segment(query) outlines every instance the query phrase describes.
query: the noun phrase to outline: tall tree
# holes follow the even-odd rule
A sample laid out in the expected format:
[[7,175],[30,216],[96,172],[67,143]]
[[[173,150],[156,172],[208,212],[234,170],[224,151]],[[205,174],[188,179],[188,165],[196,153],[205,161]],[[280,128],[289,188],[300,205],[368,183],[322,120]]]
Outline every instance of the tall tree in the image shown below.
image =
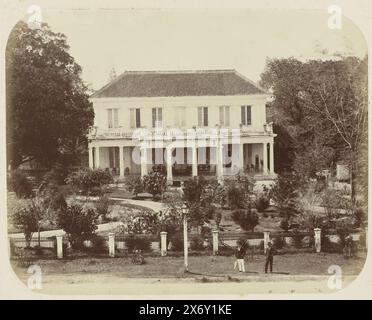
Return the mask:
[[[355,203],[356,178],[358,171],[358,162],[366,157],[367,103],[367,57],[363,60],[353,57],[350,57],[335,61],[322,61],[316,60],[303,62],[293,59],[279,59],[269,60],[265,71],[261,77],[261,84],[274,92],[273,111],[273,119],[286,128],[294,140],[296,145],[294,168],[296,168],[296,160],[302,174],[307,170],[312,173],[324,166],[333,166],[338,159],[348,160],[350,169],[350,180],[352,192],[351,200]],[[309,169],[304,168],[304,155],[307,159],[316,157]]]
[[70,153],[72,147],[86,143],[86,134],[93,123],[94,115],[93,107],[88,98],[87,88],[81,79],[81,68],[69,53],[69,47],[66,42],[66,37],[60,33],[54,33],[47,24],[43,24],[38,28],[29,28],[27,24],[21,21],[15,26],[10,34],[6,50],[6,102],[7,132],[7,149],[8,163],[14,168],[27,161],[34,160],[46,167],[50,167],[67,149]]

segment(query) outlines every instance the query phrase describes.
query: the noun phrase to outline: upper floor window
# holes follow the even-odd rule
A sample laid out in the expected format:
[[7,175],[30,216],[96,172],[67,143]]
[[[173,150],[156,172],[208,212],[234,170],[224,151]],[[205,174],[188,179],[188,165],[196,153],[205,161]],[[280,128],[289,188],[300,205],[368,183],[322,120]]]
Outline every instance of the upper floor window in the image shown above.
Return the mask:
[[118,109],[107,109],[108,119],[108,128],[117,128],[119,126],[118,123]]
[[225,126],[229,126],[230,124],[230,107],[228,106],[220,106],[219,109],[219,113],[220,125]]
[[199,127],[204,126],[208,126],[208,107],[198,107],[198,125]]
[[130,127],[133,128],[140,128],[141,126],[140,109],[141,108],[131,108],[130,111]]
[[152,127],[154,128],[158,127],[162,127],[162,108],[152,108]]
[[185,120],[186,118],[185,111],[185,107],[177,107],[175,108],[174,109],[174,124],[175,126],[179,126],[184,127],[186,124]]
[[245,105],[247,106],[241,106],[241,123],[244,125],[251,125],[251,106],[249,105]]

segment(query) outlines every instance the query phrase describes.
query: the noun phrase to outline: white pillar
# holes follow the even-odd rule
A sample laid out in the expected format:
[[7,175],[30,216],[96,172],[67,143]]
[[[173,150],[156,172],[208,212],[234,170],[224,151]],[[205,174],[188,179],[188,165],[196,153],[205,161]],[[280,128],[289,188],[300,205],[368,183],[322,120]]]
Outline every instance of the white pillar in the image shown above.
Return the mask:
[[57,248],[57,257],[58,259],[62,259],[63,257],[63,237],[62,235],[58,235],[56,236]]
[[268,231],[264,231],[264,251],[266,254],[267,247],[268,249],[268,244],[270,240],[270,232]]
[[161,255],[162,257],[167,255],[167,232],[163,232],[165,231],[161,232],[160,231],[161,243]]
[[92,170],[93,168],[93,150],[92,146],[89,146],[89,153],[88,157],[89,161],[89,166]]
[[124,178],[124,153],[123,146],[119,146],[119,165],[120,177]]
[[218,180],[221,180],[223,177],[223,146],[221,140],[218,140],[217,145],[217,174]]
[[185,271],[188,271],[188,236],[187,217],[188,216],[184,215],[183,222],[183,227],[184,245],[184,261]]
[[267,174],[267,168],[268,170],[267,161],[267,143],[263,143],[262,145],[263,151],[263,173],[266,174]]
[[166,149],[166,153],[167,171],[167,180],[168,182],[172,182],[173,178],[172,171],[172,149],[171,147],[167,147]]
[[319,253],[321,250],[321,229],[319,228],[315,228],[314,231],[315,248],[317,253]]
[[192,151],[192,174],[193,176],[197,176],[198,175],[197,160],[197,147],[195,146],[193,146]]
[[109,255],[111,257],[115,257],[115,233],[109,233],[108,236]]
[[241,141],[239,151],[239,171],[244,172],[244,145]]
[[213,230],[212,232],[213,248],[213,255],[217,255],[218,254],[219,246],[219,231],[217,230]]
[[147,148],[145,147],[141,147],[141,177],[147,175]]
[[101,168],[100,167],[100,153],[99,151],[100,147],[96,146],[95,149],[95,169]]
[[275,172],[274,167],[274,142],[270,142],[270,172],[273,173]]

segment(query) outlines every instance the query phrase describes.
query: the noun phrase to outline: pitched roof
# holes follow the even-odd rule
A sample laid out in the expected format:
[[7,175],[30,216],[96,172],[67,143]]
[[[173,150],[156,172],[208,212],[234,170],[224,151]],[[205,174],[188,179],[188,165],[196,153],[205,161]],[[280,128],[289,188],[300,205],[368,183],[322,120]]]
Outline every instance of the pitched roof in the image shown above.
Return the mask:
[[120,97],[159,97],[192,96],[221,96],[230,95],[265,94],[265,91],[256,84],[238,73],[236,70],[207,70],[203,71],[127,71],[93,94],[91,98]]

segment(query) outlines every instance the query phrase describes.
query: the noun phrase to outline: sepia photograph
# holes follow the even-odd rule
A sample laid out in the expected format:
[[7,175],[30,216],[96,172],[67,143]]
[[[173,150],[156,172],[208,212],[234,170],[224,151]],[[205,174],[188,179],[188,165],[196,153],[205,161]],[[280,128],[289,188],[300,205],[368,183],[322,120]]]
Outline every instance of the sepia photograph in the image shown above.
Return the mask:
[[[57,297],[61,295],[179,295],[332,294],[350,286],[361,273],[367,259],[368,237],[368,50],[366,38],[356,22],[346,16],[341,5],[326,2],[318,9],[297,9],[278,5],[274,8],[179,8],[110,7],[81,5],[61,7],[24,2],[22,9],[11,24],[5,43],[5,160],[6,238],[7,250],[2,255],[24,287],[31,291]],[[144,305],[140,312],[148,315],[160,311]]]

